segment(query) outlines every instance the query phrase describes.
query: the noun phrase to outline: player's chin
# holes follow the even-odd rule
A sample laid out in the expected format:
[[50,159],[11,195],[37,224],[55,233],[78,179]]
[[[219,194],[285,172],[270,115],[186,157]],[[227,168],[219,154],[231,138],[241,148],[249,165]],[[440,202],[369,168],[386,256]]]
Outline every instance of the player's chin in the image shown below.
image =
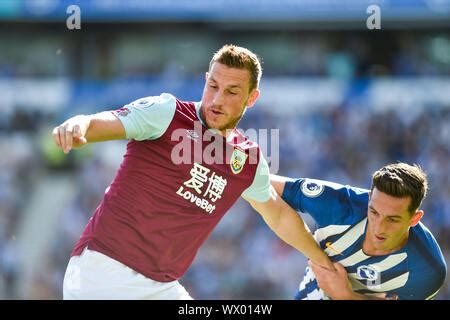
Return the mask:
[[224,121],[220,121],[217,119],[210,119],[207,123],[209,129],[213,129],[217,130],[222,131],[226,130],[228,127],[228,123]]

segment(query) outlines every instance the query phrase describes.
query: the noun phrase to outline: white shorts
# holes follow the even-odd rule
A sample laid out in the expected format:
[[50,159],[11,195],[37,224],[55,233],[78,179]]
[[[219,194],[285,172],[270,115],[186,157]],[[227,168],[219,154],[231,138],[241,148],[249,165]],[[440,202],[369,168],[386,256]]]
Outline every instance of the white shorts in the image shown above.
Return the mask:
[[148,278],[117,261],[101,253],[86,248],[80,256],[71,257],[64,277],[63,290],[63,299],[66,300],[193,300],[185,289],[178,281],[166,282],[159,282]]

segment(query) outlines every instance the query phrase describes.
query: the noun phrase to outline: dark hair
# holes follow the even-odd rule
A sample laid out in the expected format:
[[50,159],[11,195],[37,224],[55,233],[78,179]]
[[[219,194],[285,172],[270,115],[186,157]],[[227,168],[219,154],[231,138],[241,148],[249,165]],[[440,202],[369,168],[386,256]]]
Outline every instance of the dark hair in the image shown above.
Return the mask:
[[400,198],[411,196],[411,202],[408,208],[409,212],[412,214],[419,208],[423,200],[426,196],[428,188],[427,176],[418,164],[410,165],[403,163],[397,163],[384,166],[373,174],[371,190],[373,190],[375,186],[380,191],[389,195]]
[[262,73],[262,69],[260,61],[256,54],[245,48],[232,45],[225,45],[216,52],[210,62],[209,67],[210,71],[214,62],[217,62],[226,65],[226,66],[241,69],[247,69],[250,73],[250,87],[249,92],[256,88],[258,88]]

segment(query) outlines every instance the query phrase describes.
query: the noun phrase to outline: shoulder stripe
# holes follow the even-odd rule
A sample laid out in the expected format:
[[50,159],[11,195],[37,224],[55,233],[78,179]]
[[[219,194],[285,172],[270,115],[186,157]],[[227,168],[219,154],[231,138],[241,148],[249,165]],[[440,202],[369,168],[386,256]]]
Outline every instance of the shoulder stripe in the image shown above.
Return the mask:
[[340,238],[332,244],[332,247],[328,247],[325,251],[326,254],[331,257],[343,252],[344,251],[357,241],[364,232],[365,227],[367,222],[367,218],[364,218]]
[[330,225],[325,227],[317,229],[314,234],[314,238],[315,238],[317,242],[320,242],[328,238],[328,237],[342,233],[352,226],[350,225]]
[[405,253],[402,253],[398,254],[393,254],[389,256],[385,259],[377,263],[371,264],[369,265],[373,267],[378,271],[381,272],[390,269],[401,263],[403,260],[407,258],[407,254]]
[[362,249],[361,249],[352,255],[339,261],[338,262],[342,264],[345,267],[352,266],[361,262],[365,260],[370,258],[370,256],[365,255]]

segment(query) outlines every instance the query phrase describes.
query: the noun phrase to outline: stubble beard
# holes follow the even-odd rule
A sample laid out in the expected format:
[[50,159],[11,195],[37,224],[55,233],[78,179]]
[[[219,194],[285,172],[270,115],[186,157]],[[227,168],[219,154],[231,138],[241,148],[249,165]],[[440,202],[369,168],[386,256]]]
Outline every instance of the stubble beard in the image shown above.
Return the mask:
[[233,118],[228,121],[223,125],[219,127],[215,127],[211,126],[207,119],[206,114],[203,107],[202,107],[200,112],[202,117],[203,118],[208,129],[215,129],[225,134],[226,132],[227,131],[235,129],[240,121],[244,115],[247,108],[244,105],[241,112],[237,117]]

